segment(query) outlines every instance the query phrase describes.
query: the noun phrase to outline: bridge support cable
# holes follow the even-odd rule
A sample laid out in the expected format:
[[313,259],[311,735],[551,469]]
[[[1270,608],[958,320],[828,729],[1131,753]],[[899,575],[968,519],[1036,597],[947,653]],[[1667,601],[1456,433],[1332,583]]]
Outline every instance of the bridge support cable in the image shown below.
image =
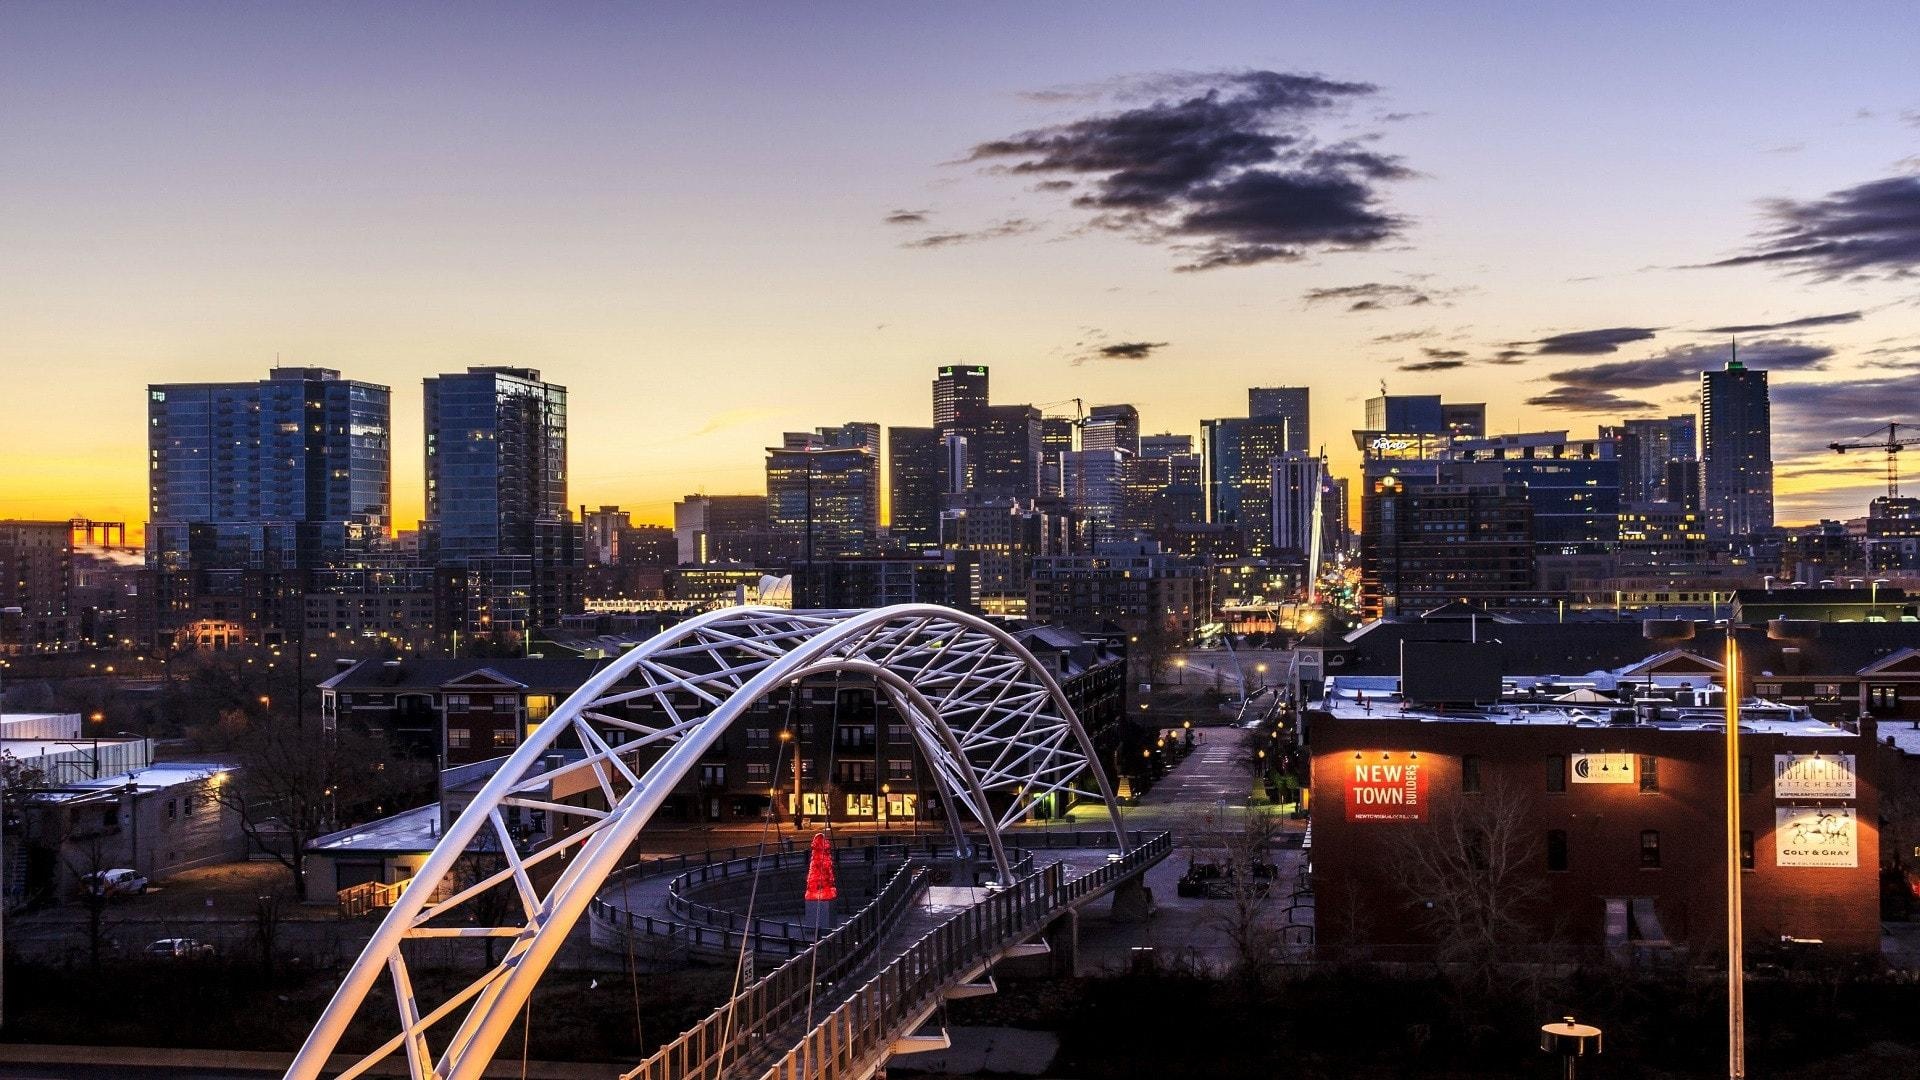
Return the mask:
[[[355,1077],[404,1047],[408,1074],[416,1080],[478,1080],[574,925],[673,788],[756,701],[808,677],[858,675],[873,679],[906,720],[932,775],[960,847],[969,845],[964,817],[979,825],[1002,883],[1013,878],[1000,832],[1053,797],[1101,800],[1107,807],[1119,848],[1129,846],[1118,808],[1091,741],[1053,675],[1003,629],[973,615],[929,604],[853,611],[800,611],[743,607],[707,613],[677,625],[604,666],[531,733],[452,822],[351,968],[287,1073],[290,1080],[311,1080],[327,1073],[329,1058],[384,976],[402,1007],[395,1036],[336,1075]],[[508,943],[503,959],[434,1006],[415,999],[408,949],[424,939],[499,938]],[[530,808],[543,812],[552,828],[532,841],[515,835],[506,816]],[[471,849],[499,855],[505,867],[470,884],[461,876]],[[510,888],[516,901],[504,917],[486,913],[478,898],[498,887]]]

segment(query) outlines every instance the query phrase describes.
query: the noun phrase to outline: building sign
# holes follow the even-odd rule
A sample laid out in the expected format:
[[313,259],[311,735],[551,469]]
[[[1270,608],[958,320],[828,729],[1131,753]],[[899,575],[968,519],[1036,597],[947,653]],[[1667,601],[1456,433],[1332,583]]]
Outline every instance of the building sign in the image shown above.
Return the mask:
[[1425,764],[1414,753],[1360,752],[1347,761],[1346,816],[1348,821],[1427,821],[1427,781]]
[[1779,754],[1774,757],[1774,792],[1776,798],[1854,798],[1858,795],[1854,754],[1801,754]]
[[1624,753],[1578,753],[1572,755],[1570,764],[1573,782],[1579,784],[1630,784],[1635,782],[1637,763],[1635,755]]
[[1776,864],[1783,867],[1853,868],[1858,866],[1855,812],[1851,807],[1776,807]]

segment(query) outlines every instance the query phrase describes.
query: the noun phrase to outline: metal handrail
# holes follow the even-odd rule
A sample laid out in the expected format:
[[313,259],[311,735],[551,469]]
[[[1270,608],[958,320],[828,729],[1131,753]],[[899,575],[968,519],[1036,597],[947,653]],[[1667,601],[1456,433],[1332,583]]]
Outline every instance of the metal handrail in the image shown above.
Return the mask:
[[1062,864],[1055,863],[974,905],[929,933],[859,989],[801,1039],[797,1045],[762,1075],[762,1080],[807,1080],[859,1073],[856,1065],[885,1053],[899,1028],[919,1020],[936,1004],[950,982],[966,976],[992,960],[1012,942],[1039,930],[1064,906],[1141,871],[1171,851],[1172,835],[1163,832],[1090,874],[1063,881]]
[[793,1019],[811,994],[816,980],[828,983],[865,958],[906,911],[926,885],[931,869],[911,862],[897,871],[871,903],[837,928],[743,990],[689,1030],[657,1050],[633,1070],[622,1075],[622,1080],[719,1080],[725,1062],[737,1059],[750,1038],[776,1029]]
[[[1034,873],[1031,851],[1016,863],[1017,879],[923,936],[818,1023],[763,1076],[769,1080],[827,1077],[829,1070],[883,1051],[898,1028],[919,1018],[951,981],[971,974],[1016,941],[1038,931],[1065,908],[1137,874],[1172,851],[1172,834],[1131,833],[1129,851],[1088,874],[1069,880],[1057,861]],[[868,957],[928,883],[929,867],[911,861],[894,874],[871,903],[819,941],[807,943],[790,958],[628,1072],[620,1080],[721,1080],[726,1064],[737,1064],[752,1041],[768,1036],[799,1017],[817,985],[831,984]],[[729,931],[712,932],[737,949],[742,935]],[[1081,834],[1082,838],[1114,841],[1110,833]]]

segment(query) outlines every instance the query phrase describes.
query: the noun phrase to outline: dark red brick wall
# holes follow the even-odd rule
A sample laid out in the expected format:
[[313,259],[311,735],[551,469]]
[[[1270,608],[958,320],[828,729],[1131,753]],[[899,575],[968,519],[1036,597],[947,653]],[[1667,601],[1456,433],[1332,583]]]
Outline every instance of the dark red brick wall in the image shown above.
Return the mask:
[[[1478,756],[1483,788],[1503,783],[1522,797],[1545,900],[1531,915],[1537,929],[1579,949],[1603,947],[1605,898],[1652,897],[1666,935],[1699,955],[1724,951],[1725,916],[1724,741],[1716,732],[1338,718],[1314,712],[1307,723],[1313,762],[1313,869],[1318,943],[1326,945],[1430,945],[1420,908],[1396,862],[1396,834],[1430,828],[1456,800],[1480,797],[1460,792],[1461,757]],[[1871,780],[1872,736],[1842,735],[1831,737],[1743,735],[1740,752],[1753,760],[1753,791],[1742,798],[1743,827],[1754,833],[1755,869],[1743,872],[1743,908],[1750,945],[1777,942],[1782,935],[1823,939],[1829,951],[1876,953],[1879,947],[1877,793]],[[1772,787],[1774,753],[1855,753],[1860,787],[1856,800],[1858,866],[1852,869],[1775,866],[1774,810],[1799,800],[1775,800]],[[1416,751],[1428,772],[1429,822],[1347,822],[1344,782],[1355,752]],[[1585,752],[1647,753],[1658,757],[1659,792],[1642,792],[1637,785],[1567,784],[1564,794],[1547,792],[1547,757]],[[1545,835],[1554,828],[1568,832],[1569,870],[1547,871]],[[1648,870],[1640,866],[1640,836],[1647,828],[1660,832],[1661,867]]]

